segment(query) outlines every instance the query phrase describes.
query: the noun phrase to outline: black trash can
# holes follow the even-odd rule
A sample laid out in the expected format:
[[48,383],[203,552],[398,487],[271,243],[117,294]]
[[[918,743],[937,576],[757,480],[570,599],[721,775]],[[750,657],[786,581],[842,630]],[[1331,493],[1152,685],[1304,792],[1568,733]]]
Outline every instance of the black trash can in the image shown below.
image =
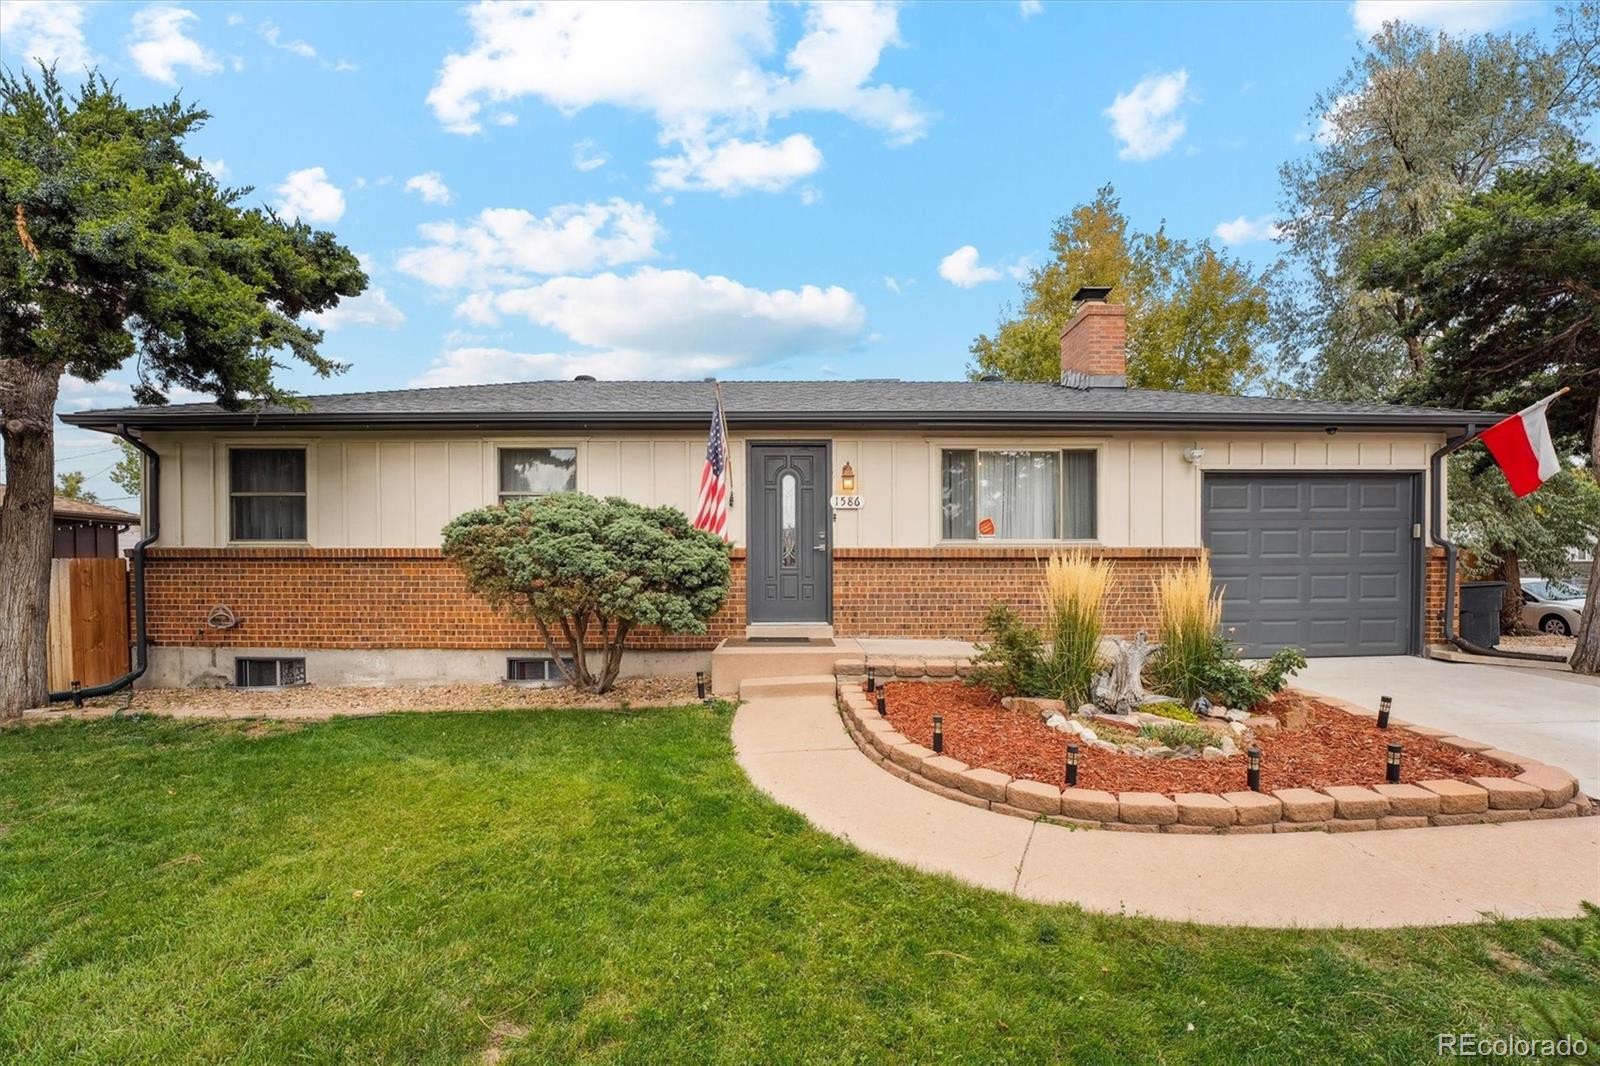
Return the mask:
[[1460,634],[1466,641],[1486,648],[1495,646],[1501,637],[1500,610],[1507,582],[1502,581],[1479,581],[1460,584]]

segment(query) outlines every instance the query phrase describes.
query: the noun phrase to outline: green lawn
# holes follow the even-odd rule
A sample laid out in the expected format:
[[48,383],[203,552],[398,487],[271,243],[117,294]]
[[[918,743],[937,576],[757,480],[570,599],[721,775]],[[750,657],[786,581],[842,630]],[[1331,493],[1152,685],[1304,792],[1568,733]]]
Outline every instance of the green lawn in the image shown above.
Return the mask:
[[1288,1062],[1431,1061],[1436,1031],[1539,1035],[1590,1027],[1600,998],[1600,918],[1396,932],[1260,932],[1176,925],[1028,904],[866,857],[760,796],[732,761],[727,710],[688,709],[620,714],[586,712],[402,715],[295,727],[153,721],[74,723],[0,731],[0,1062],[478,1062],[493,1048],[504,1062]]

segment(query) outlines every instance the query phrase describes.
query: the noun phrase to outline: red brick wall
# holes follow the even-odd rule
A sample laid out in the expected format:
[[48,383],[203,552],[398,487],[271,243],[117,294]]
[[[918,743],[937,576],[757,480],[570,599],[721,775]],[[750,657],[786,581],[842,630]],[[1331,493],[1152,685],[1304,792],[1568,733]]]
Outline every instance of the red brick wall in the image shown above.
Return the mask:
[[[1426,549],[1424,591],[1424,647],[1444,642],[1444,615],[1447,572],[1445,562],[1446,557],[1444,548],[1431,546]],[[1457,614],[1457,623],[1459,626],[1459,589],[1458,585]]]
[[[1039,624],[1041,569],[1052,551],[1038,548],[928,548],[924,549],[837,549],[834,570],[834,623],[836,632],[845,636],[973,639],[980,633],[983,616],[993,601],[1012,603],[1031,622]],[[1156,576],[1162,568],[1201,557],[1201,549],[1161,548],[1105,548],[1095,553],[1112,561],[1114,574],[1106,605],[1107,627],[1111,633],[1128,636],[1140,629],[1154,630],[1156,622]]]
[[[495,611],[469,593],[459,572],[435,549],[168,549],[151,549],[147,567],[148,622],[152,642],[161,645],[342,649],[528,649],[541,644],[535,627]],[[834,623],[839,635],[974,639],[990,602],[1005,600],[1037,622],[1040,570],[1048,549],[929,548],[925,549],[838,549],[834,554]],[[1154,625],[1154,578],[1161,567],[1200,556],[1200,549],[1101,549],[1117,569],[1107,610],[1110,631],[1127,635]],[[638,648],[677,650],[712,648],[725,637],[743,635],[746,618],[745,558],[741,549],[735,553],[730,599],[703,636],[671,636],[645,630],[629,643]],[[206,617],[217,604],[227,604],[243,621],[224,631],[206,626]]]
[[1091,302],[1082,304],[1068,321],[1061,334],[1060,360],[1062,371],[1074,370],[1090,375],[1122,375],[1126,373],[1126,306]]

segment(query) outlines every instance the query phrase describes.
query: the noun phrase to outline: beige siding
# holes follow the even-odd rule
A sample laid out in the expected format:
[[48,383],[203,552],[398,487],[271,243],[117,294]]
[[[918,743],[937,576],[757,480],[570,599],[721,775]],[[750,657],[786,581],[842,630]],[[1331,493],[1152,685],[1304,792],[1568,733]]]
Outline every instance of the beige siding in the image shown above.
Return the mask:
[[[228,544],[227,449],[234,445],[302,444],[308,448],[308,526],[311,545],[333,547],[437,546],[442,526],[457,514],[496,500],[497,448],[504,446],[566,446],[578,449],[578,488],[597,495],[620,495],[648,504],[693,509],[704,445],[701,434],[507,437],[460,434],[327,433],[276,437],[271,435],[151,434],[150,443],[163,457],[161,545],[202,547]],[[735,497],[731,533],[742,543],[747,490],[744,449],[751,439],[827,439],[832,447],[832,480],[846,461],[854,467],[865,507],[837,513],[833,538],[839,547],[916,547],[937,544],[940,536],[940,456],[942,448],[1093,448],[1099,455],[1099,543],[1115,546],[1196,546],[1200,540],[1201,478],[1205,470],[1425,471],[1429,455],[1443,440],[1439,436],[1384,434],[1116,434],[1004,436],[906,433],[855,433],[828,438],[797,432],[732,438]],[[1192,446],[1205,450],[1197,464],[1183,457]]]

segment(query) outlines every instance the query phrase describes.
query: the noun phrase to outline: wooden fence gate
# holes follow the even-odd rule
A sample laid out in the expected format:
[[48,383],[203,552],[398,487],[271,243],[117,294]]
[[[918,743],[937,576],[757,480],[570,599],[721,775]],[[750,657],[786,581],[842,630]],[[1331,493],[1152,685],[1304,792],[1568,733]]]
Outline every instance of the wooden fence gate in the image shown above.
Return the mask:
[[127,564],[122,558],[64,558],[52,560],[50,587],[48,638],[48,684],[52,691],[67,691],[75,679],[87,687],[111,681],[130,671],[130,656]]

